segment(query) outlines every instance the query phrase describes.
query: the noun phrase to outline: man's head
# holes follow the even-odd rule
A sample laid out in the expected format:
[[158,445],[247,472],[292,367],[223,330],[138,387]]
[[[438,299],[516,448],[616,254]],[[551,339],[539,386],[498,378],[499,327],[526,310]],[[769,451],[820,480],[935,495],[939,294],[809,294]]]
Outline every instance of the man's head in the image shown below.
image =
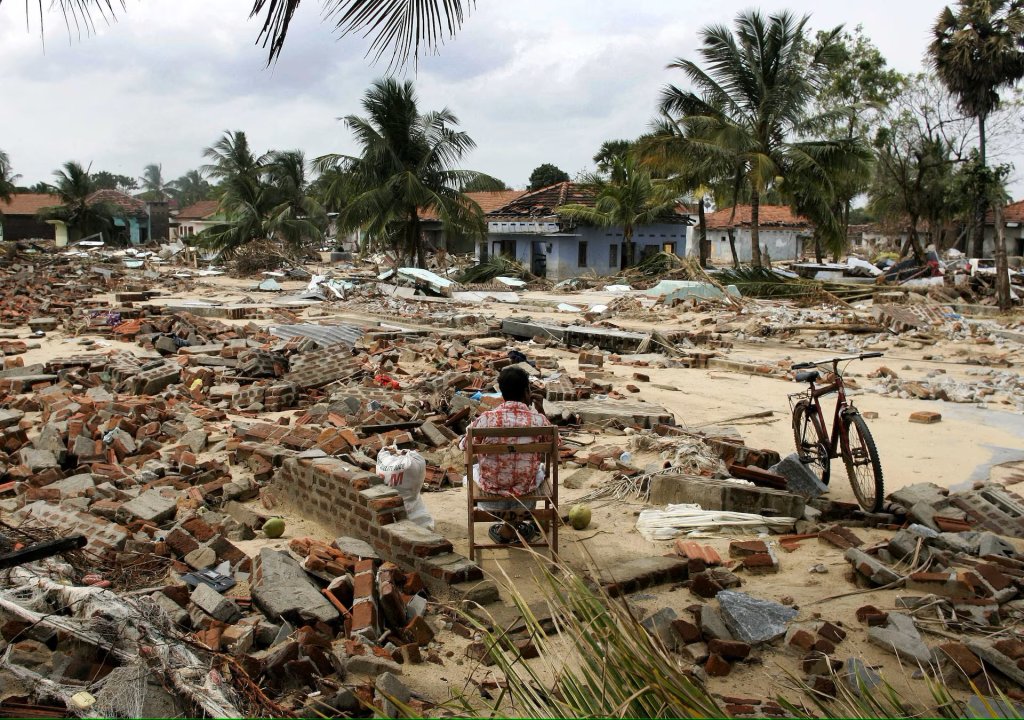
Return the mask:
[[499,372],[498,383],[504,401],[529,403],[530,393],[529,376],[523,369],[516,367],[506,367]]

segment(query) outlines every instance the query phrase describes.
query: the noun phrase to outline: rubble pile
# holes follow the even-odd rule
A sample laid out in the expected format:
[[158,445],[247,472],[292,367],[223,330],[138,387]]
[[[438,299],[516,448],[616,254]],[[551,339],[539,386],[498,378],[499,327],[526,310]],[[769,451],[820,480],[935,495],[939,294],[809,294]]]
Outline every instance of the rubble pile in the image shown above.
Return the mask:
[[[1023,647],[1010,626],[1024,609],[1024,557],[999,535],[1024,538],[1024,499],[998,483],[954,493],[919,485],[897,491],[879,514],[823,497],[826,490],[797,456],[747,444],[733,427],[685,428],[645,390],[676,391],[658,380],[658,371],[674,368],[730,370],[789,380],[791,361],[741,360],[733,344],[766,346],[781,339],[829,349],[928,346],[936,362],[955,357],[955,343],[985,350],[963,359],[970,381],[936,370],[920,380],[883,366],[860,381],[859,390],[909,398],[1022,406],[1021,333],[998,323],[965,319],[938,305],[879,302],[867,310],[690,296],[672,304],[626,292],[568,325],[511,313],[501,321],[482,312],[485,303],[514,304],[523,286],[506,278],[468,289],[427,271],[313,276],[305,292],[231,303],[167,299],[219,271],[154,271],[169,256],[79,251],[2,263],[0,384],[0,709],[34,714],[280,716],[398,715],[435,709],[399,678],[417,664],[495,663],[460,611],[496,601],[499,588],[451,540],[410,516],[402,496],[374,472],[382,449],[416,451],[426,462],[425,492],[461,485],[466,463],[457,441],[473,418],[501,402],[496,372],[513,364],[528,372],[548,418],[561,427],[563,482],[580,500],[639,500],[689,517],[687,529],[764,528],[764,534],[730,541],[727,557],[663,527],[675,550],[599,569],[593,578],[615,597],[665,585],[687,589],[693,601],[682,613],[667,607],[644,617],[644,626],[704,681],[753,667],[774,651],[794,654],[809,684],[826,695],[879,683],[876,673],[841,644],[855,631],[902,659],[934,664],[949,677],[1021,700]],[[812,537],[848,559],[852,587],[905,589],[897,609],[862,608],[856,618],[810,617],[793,603],[746,593],[752,578],[784,572],[788,553]],[[725,706],[732,715],[782,715],[777,704],[729,696]],[[524,660],[539,652],[521,625],[504,626]],[[57,332],[65,339],[47,359],[26,363],[22,357]],[[892,536],[870,546],[845,524],[882,529]],[[659,329],[633,332],[615,324],[620,318],[657,322]],[[273,521],[288,522],[289,534],[273,544]],[[269,273],[266,289],[301,274]],[[47,544],[63,540],[76,546],[49,553]],[[686,314],[688,327],[660,328]],[[385,316],[385,322],[355,321],[356,315]],[[451,634],[471,642],[453,651]]]

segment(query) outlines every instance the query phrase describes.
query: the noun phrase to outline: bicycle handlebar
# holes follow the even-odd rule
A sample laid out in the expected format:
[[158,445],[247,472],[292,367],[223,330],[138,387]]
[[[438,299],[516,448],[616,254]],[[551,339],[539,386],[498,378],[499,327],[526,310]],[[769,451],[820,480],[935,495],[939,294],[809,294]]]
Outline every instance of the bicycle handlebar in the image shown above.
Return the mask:
[[882,357],[884,353],[876,351],[870,352],[836,357],[817,361],[812,361],[796,363],[791,366],[791,369],[796,370],[815,367],[827,364],[834,364],[842,361],[851,360],[860,360],[877,357]]

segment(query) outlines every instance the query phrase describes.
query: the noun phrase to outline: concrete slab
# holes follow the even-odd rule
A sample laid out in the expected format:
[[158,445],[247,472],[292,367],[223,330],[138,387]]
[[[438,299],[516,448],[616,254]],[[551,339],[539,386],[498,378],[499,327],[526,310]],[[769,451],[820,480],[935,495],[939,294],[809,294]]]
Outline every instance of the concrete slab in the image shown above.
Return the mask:
[[582,423],[604,425],[614,421],[627,426],[636,426],[649,429],[659,425],[675,425],[674,415],[668,410],[660,406],[639,401],[606,399],[605,400],[590,399],[577,401],[549,402],[544,406],[549,417],[567,413],[578,415]]
[[722,510],[761,514],[767,513],[785,517],[802,518],[806,501],[796,494],[770,488],[764,488],[716,479],[697,476],[668,474],[654,476],[651,480],[650,493],[650,502],[658,506],[687,503],[699,504],[703,510]]

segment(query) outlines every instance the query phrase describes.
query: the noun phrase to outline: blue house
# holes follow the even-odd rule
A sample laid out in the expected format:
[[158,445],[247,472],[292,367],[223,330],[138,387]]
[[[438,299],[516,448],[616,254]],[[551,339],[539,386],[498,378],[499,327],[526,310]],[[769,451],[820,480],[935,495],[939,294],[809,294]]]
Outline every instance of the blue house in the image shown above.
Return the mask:
[[104,189],[93,192],[85,201],[90,204],[104,203],[116,207],[118,213],[114,220],[114,227],[109,233],[109,239],[117,243],[135,245],[144,244],[151,239],[164,240],[168,239],[168,203],[164,201],[145,201],[112,189]]
[[[476,257],[480,263],[493,256],[504,256],[516,259],[537,276],[559,281],[584,274],[615,275],[623,268],[623,239],[621,227],[599,227],[581,224],[560,216],[557,210],[561,205],[576,204],[594,206],[596,199],[594,191],[583,185],[570,182],[563,182],[521,195],[510,202],[485,214],[489,234],[476,245]],[[687,228],[693,221],[689,210],[680,204],[676,211],[659,223],[634,227],[634,256],[637,261],[665,250],[683,257],[687,249]]]

